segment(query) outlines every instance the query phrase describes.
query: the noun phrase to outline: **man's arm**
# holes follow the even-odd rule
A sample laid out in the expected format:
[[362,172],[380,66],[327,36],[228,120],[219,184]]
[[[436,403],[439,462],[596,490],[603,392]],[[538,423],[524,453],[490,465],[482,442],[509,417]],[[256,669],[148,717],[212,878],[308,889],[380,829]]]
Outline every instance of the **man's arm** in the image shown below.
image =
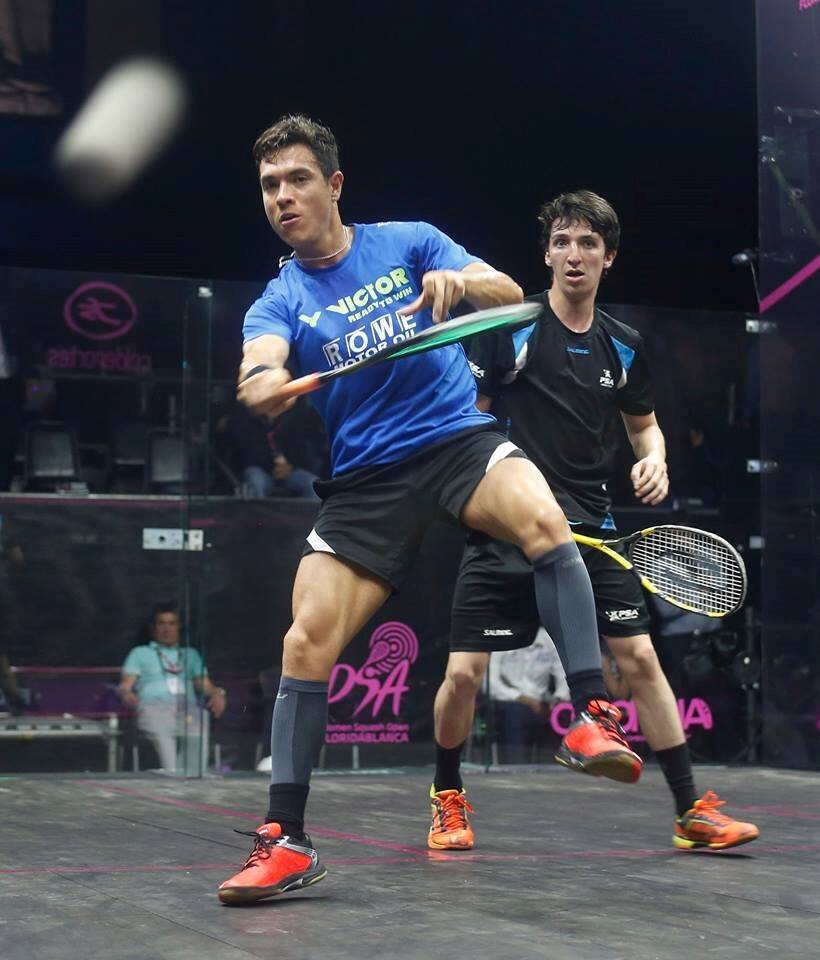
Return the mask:
[[206,676],[194,677],[193,682],[195,689],[202,694],[207,699],[209,708],[215,717],[219,718],[225,710],[226,704],[226,691],[222,688],[215,686],[207,675]]
[[523,302],[523,291],[510,277],[482,262],[474,262],[459,270],[436,270],[425,273],[422,279],[422,293],[415,301],[400,311],[406,315],[412,315],[426,307],[432,307],[434,323],[442,322],[451,308],[465,299],[473,306],[480,309]]
[[642,503],[653,506],[661,503],[668,493],[669,483],[667,472],[665,440],[654,413],[643,415],[622,414],[628,437],[637,461],[633,466],[630,473],[635,495]]
[[138,703],[139,699],[136,693],[133,689],[139,678],[139,674],[123,674],[119,686],[118,684],[117,692],[123,704],[130,707],[135,707]]
[[465,267],[460,273],[465,283],[464,299],[477,309],[485,309],[491,307],[519,303],[523,302],[523,289],[512,278],[482,262],[476,262]]
[[294,405],[296,398],[277,402],[276,395],[279,389],[293,378],[285,368],[290,348],[289,342],[276,334],[267,334],[246,342],[243,349],[243,358],[239,368],[237,398],[254,413],[271,418],[278,416]]
[[477,409],[482,412],[487,413],[489,412],[494,398],[479,393],[477,397],[476,404]]

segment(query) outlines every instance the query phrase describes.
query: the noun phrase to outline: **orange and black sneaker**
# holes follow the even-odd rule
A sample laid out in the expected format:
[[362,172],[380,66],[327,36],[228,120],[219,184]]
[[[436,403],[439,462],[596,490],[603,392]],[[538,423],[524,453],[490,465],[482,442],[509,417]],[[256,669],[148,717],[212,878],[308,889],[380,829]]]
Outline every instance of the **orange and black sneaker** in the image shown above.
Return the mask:
[[221,885],[218,891],[219,900],[227,904],[236,904],[260,900],[309,886],[323,879],[327,872],[306,834],[303,839],[295,840],[281,834],[281,827],[276,823],[265,823],[252,832],[234,831],[254,838],[254,847],[242,870]]
[[474,812],[474,809],[467,800],[464,790],[449,789],[436,792],[431,784],[430,795],[432,822],[428,835],[428,847],[437,850],[468,850],[474,846],[474,834],[467,817],[467,812]]
[[713,850],[721,850],[737,846],[754,840],[760,835],[756,825],[734,820],[717,810],[726,802],[719,799],[718,795],[710,789],[697,801],[692,808],[676,819],[673,843],[675,847],[688,850],[704,847]]
[[556,761],[576,771],[628,783],[636,783],[642,773],[643,759],[629,747],[624,731],[620,724],[620,710],[608,701],[592,700],[571,726],[561,742],[555,756]]

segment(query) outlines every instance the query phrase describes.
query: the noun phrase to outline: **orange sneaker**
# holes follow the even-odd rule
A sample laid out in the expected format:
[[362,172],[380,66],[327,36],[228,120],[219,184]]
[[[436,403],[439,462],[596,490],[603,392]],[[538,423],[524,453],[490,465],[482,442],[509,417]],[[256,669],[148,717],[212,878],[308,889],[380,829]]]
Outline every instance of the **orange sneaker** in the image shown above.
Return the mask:
[[327,871],[318,859],[318,855],[307,835],[301,840],[297,841],[281,834],[281,827],[276,823],[265,823],[252,832],[234,831],[254,838],[254,848],[241,871],[222,884],[218,891],[219,900],[229,905],[259,900],[309,886],[324,878]]
[[620,723],[620,710],[608,701],[594,700],[589,703],[586,709],[571,726],[561,742],[555,756],[556,761],[574,770],[596,776],[603,776],[620,782],[633,783],[639,779],[644,761],[629,746]]
[[437,792],[431,784],[430,795],[432,822],[428,835],[428,847],[432,849],[445,850],[468,850],[474,846],[474,834],[467,817],[467,812],[474,812],[474,809],[467,800],[464,790],[449,789]]
[[719,812],[717,808],[723,805],[725,801],[720,800],[717,794],[710,790],[697,800],[692,808],[675,820],[675,832],[673,836],[673,843],[675,847],[688,850],[703,847],[715,850],[728,849],[754,840],[760,835],[756,825],[735,820]]

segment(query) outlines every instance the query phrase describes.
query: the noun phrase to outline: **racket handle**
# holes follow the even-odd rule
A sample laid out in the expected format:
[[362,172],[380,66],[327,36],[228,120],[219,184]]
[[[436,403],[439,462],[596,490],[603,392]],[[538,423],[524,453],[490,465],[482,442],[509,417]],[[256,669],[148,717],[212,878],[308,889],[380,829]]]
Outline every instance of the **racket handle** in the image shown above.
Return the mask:
[[629,560],[612,549],[599,539],[589,537],[584,535],[571,532],[572,537],[575,542],[592,547],[604,554],[617,563],[625,569],[630,570],[634,569],[634,565]]
[[277,391],[277,399],[285,400],[307,394],[318,390],[323,385],[321,374],[313,373],[298,378],[287,383]]

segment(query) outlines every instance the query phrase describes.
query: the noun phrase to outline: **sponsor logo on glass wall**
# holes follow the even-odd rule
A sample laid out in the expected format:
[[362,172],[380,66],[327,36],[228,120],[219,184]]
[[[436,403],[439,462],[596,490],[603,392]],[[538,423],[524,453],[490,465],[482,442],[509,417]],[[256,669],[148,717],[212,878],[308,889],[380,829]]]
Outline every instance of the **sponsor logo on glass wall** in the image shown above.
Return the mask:
[[383,743],[393,744],[409,742],[409,724],[402,721],[402,700],[410,690],[409,673],[419,654],[418,638],[412,628],[401,622],[394,621],[379,625],[370,636],[367,658],[361,666],[341,662],[336,664],[330,677],[328,702],[332,710],[334,704],[352,708],[351,722],[345,723],[330,722],[327,728],[326,743]]
[[65,301],[63,313],[66,324],[77,333],[86,338],[94,340],[110,340],[120,338],[131,329],[138,319],[138,311],[135,303],[124,289],[112,283],[101,281],[93,281],[81,285]]
[[[713,717],[709,705],[705,700],[696,697],[688,700],[680,697],[677,701],[677,706],[684,732],[688,735],[693,728],[699,727],[705,730],[711,730],[713,726]],[[622,711],[622,725],[629,741],[637,742],[646,740],[640,729],[636,707],[633,701],[617,700],[616,704]],[[563,701],[554,707],[550,715],[550,725],[555,733],[563,737],[575,719],[575,713],[571,703]]]
[[[63,321],[73,333],[86,340],[107,342],[121,339],[133,329],[139,318],[138,307],[128,292],[120,286],[106,281],[90,281],[78,286],[63,303]],[[51,347],[47,350],[46,363],[51,370],[66,370],[80,372],[96,371],[113,373],[148,374],[152,369],[152,355],[136,351],[126,344],[120,344],[94,348],[89,344]]]

